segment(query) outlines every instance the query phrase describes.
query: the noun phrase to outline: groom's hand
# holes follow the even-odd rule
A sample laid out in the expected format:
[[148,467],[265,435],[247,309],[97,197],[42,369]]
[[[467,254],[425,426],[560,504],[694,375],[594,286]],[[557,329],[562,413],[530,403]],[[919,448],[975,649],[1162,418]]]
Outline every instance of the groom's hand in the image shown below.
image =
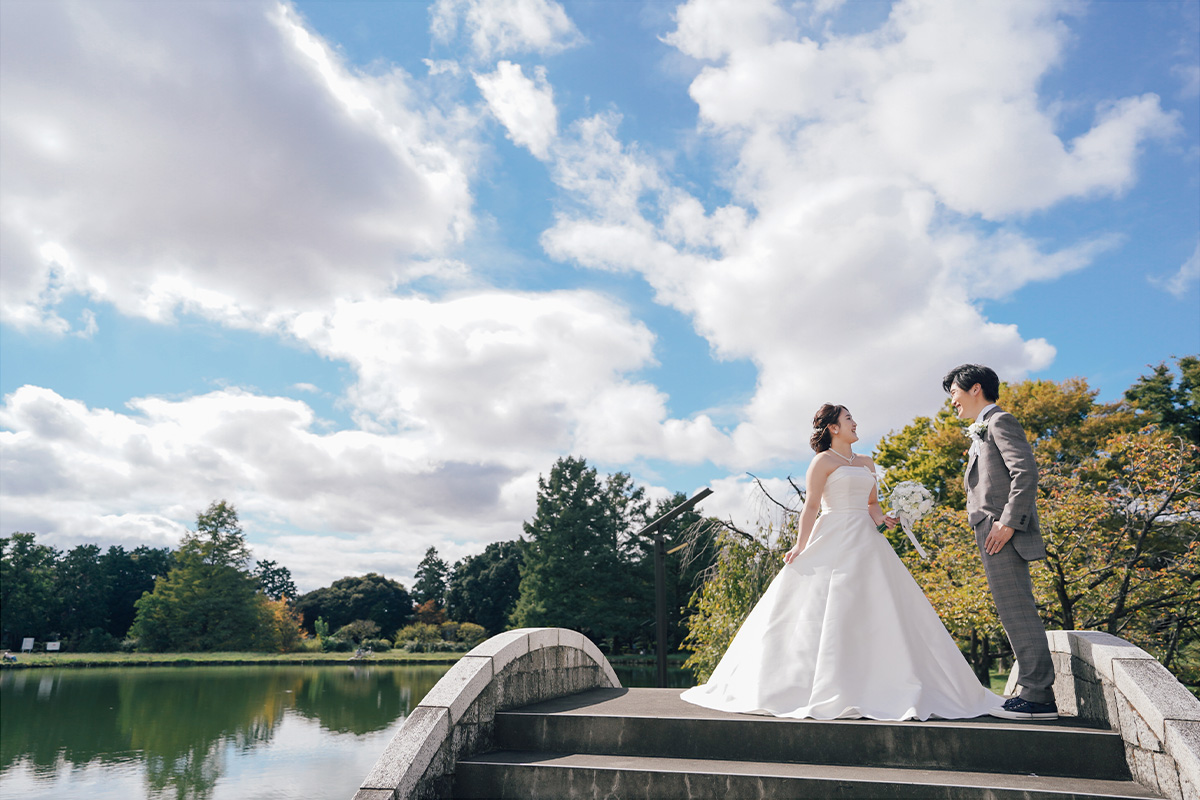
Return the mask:
[[1011,538],[1015,532],[1013,528],[1004,525],[996,521],[985,539],[984,546],[985,552],[990,555],[994,555],[998,553]]

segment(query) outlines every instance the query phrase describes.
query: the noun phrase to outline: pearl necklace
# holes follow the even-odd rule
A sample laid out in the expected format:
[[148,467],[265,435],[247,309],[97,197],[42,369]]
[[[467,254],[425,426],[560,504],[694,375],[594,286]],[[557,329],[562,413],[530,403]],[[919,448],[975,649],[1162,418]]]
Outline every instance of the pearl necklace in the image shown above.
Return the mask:
[[857,456],[851,449],[851,456],[848,458],[837,451],[830,446],[829,451],[833,453],[844,460],[851,465]]

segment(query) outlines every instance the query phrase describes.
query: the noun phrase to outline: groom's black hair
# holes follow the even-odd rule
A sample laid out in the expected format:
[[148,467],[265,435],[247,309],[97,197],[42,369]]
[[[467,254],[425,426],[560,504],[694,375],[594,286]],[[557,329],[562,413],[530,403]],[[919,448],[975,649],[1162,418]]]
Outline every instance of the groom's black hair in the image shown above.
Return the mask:
[[998,399],[1000,381],[998,375],[989,367],[976,364],[964,364],[953,369],[943,378],[943,388],[945,392],[949,393],[952,386],[956,385],[965,392],[978,383],[986,399],[990,402],[994,402]]

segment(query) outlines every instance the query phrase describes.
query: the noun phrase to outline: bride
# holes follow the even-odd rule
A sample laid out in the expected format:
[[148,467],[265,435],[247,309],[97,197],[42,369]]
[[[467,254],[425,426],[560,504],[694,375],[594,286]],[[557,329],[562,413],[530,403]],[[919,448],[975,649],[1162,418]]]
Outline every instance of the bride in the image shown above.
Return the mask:
[[685,691],[681,697],[690,703],[721,711],[763,713],[782,717],[832,719],[865,717],[880,720],[968,718],[985,715],[1005,700],[982,686],[926,598],[877,526],[894,527],[896,520],[883,514],[878,501],[874,463],[851,449],[857,438],[855,421],[844,406],[826,404],[815,414],[811,445],[817,453],[806,476],[807,499],[801,514],[797,544],[783,556],[786,563],[742,625],[708,682]]

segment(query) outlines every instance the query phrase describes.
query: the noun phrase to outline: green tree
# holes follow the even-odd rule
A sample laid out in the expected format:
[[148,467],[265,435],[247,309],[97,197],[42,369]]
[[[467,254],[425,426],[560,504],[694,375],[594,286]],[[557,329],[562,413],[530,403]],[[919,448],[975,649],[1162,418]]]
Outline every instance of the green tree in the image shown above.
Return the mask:
[[923,485],[932,492],[938,503],[952,507],[965,505],[965,491],[962,478],[969,443],[964,429],[948,400],[934,417],[918,417],[899,432],[890,433],[881,439],[874,457],[877,466],[886,470],[886,484],[892,486],[904,481],[914,481]]
[[[666,550],[665,563],[667,627],[667,651],[671,652],[678,649],[687,633],[686,620],[695,609],[688,602],[701,582],[701,577],[714,561],[717,549],[714,545],[714,526],[705,523],[700,514],[693,509],[678,516],[660,529]],[[634,585],[633,595],[637,601],[635,617],[638,624],[636,638],[648,649],[655,647],[657,617],[654,550],[654,537],[650,535],[637,536],[636,532],[629,539],[630,567]],[[676,493],[655,503],[650,519],[657,519],[688,499],[684,493]]]
[[642,489],[633,487],[628,475],[620,472],[604,481],[582,458],[566,457],[556,461],[548,477],[539,476],[536,516],[524,524],[524,555],[518,600],[512,616],[515,626],[557,626],[578,630],[598,641],[629,643],[636,630],[637,603],[629,570],[629,536],[632,528],[645,523],[647,505]]
[[410,595],[403,585],[376,573],[369,573],[363,576],[342,578],[327,587],[323,587],[303,595],[296,600],[295,609],[303,616],[305,628],[312,634],[314,622],[321,616],[333,631],[356,620],[370,620],[379,625],[381,631],[391,634],[409,622],[413,615],[413,603]]
[[781,531],[765,524],[752,534],[716,520],[709,521],[714,537],[715,560],[703,574],[704,581],[689,601],[693,612],[686,620],[688,631],[682,645],[691,652],[684,666],[692,671],[698,682],[706,681],[719,662],[744,620],[765,592],[783,564],[783,554],[795,542],[797,515],[786,516]]
[[249,559],[249,551],[234,507],[221,500],[197,515],[197,532],[186,534],[175,556],[175,564],[166,576],[158,579],[152,592],[143,596],[136,604],[137,614],[131,631],[140,649],[154,651],[254,650],[272,648],[276,637],[264,604],[266,597],[257,592],[257,580],[244,568]]
[[1156,423],[1170,430],[1195,444],[1200,444],[1200,359],[1196,356],[1185,356],[1176,360],[1179,373],[1178,378],[1164,362],[1152,368],[1152,374],[1143,376],[1125,392],[1125,398],[1132,403],[1144,422]]
[[297,597],[297,591],[289,569],[271,560],[261,560],[256,563],[253,574],[258,583],[259,588],[265,595],[274,600],[286,600],[292,603]]
[[449,570],[447,563],[440,558],[435,547],[429,547],[426,552],[416,571],[414,578],[413,599],[416,604],[423,604],[432,600],[438,606],[444,606],[447,581]]
[[244,570],[250,559],[250,553],[235,507],[222,500],[210,505],[209,509],[197,515],[197,531],[184,534],[180,551],[196,557],[206,564],[231,567],[238,570]]
[[16,648],[22,638],[31,637],[42,641],[51,632],[51,624],[56,615],[57,601],[55,595],[55,569],[58,553],[53,547],[36,543],[35,533],[19,532],[0,539],[0,626],[6,646]]
[[173,553],[169,547],[153,548],[142,545],[129,552],[120,546],[112,546],[98,559],[108,587],[106,615],[107,623],[106,632],[117,640],[125,637],[133,623],[136,613],[136,603],[145,593],[153,591],[156,580],[168,573],[173,562]]
[[107,631],[110,583],[101,561],[101,548],[95,544],[77,545],[62,555],[55,566],[54,589],[58,607],[56,629],[75,645],[92,629]]
[[483,627],[489,635],[494,635],[504,630],[517,602],[520,585],[520,567],[523,558],[521,544],[518,540],[488,544],[482,553],[462,559],[455,564],[449,579],[446,595],[446,610],[451,619],[460,622],[474,622]]

